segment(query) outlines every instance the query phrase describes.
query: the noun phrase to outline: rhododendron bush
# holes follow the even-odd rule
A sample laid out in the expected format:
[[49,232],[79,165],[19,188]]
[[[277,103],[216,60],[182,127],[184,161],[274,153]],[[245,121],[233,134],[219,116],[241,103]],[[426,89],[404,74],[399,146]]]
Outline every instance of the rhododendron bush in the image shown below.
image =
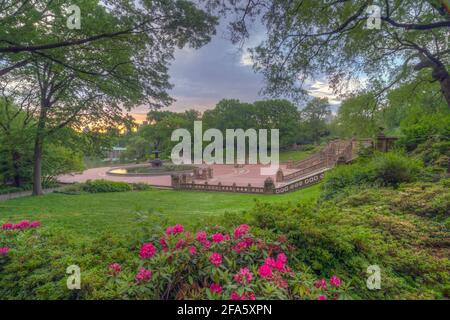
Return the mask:
[[7,257],[11,246],[13,245],[15,236],[20,232],[29,229],[35,229],[41,226],[41,221],[35,221],[31,222],[27,220],[24,220],[17,223],[8,222],[1,225],[0,242],[0,259]]
[[[215,299],[238,300],[273,299],[312,299],[317,300],[347,298],[343,293],[346,286],[338,276],[334,275],[328,279],[318,279],[309,272],[308,268],[299,262],[297,249],[288,244],[284,235],[269,241],[265,236],[255,237],[249,225],[243,224],[233,228],[207,227],[195,232],[187,230],[180,224],[170,226],[161,232],[159,227],[134,233],[124,238],[114,235],[99,235],[90,243],[65,231],[42,227],[40,222],[25,221],[17,223],[4,223],[0,231],[0,298],[15,299]],[[74,264],[81,267],[81,290],[67,290],[67,267]]]
[[[273,242],[254,237],[248,225],[241,225],[232,230],[227,230],[221,227],[213,227],[193,233],[185,230],[182,225],[178,224],[167,228],[164,234],[159,237],[155,236],[148,241],[141,244],[134,261],[130,261],[122,265],[116,262],[111,262],[106,271],[110,278],[108,286],[119,292],[121,296],[137,298],[170,299],[220,299],[243,300],[268,299],[338,299],[343,288],[341,279],[335,275],[328,280],[324,279],[316,280],[307,272],[293,268],[290,263],[297,263],[294,258],[295,249],[287,244],[283,237]],[[138,266],[133,274],[133,266]],[[129,271],[122,271],[125,267]]]

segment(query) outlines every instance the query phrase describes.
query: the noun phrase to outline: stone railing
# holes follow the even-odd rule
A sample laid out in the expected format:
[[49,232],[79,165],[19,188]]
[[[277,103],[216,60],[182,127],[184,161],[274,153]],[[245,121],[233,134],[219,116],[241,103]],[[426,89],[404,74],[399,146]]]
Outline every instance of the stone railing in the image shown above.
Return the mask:
[[[315,164],[305,168],[301,169],[290,174],[285,175],[283,174],[277,173],[277,182],[289,181],[294,180],[314,172],[328,168],[328,162],[326,161],[322,161]],[[280,171],[282,172],[280,168],[279,173]],[[282,176],[282,178],[279,177]]]
[[308,158],[294,163],[288,164],[288,169],[298,169],[294,172],[286,175],[284,175],[281,169],[277,172],[276,181],[281,182],[289,181],[298,179],[301,177],[317,171],[326,170],[330,169],[342,161],[348,161],[353,159],[353,140],[333,140],[322,150]]
[[246,186],[239,186],[234,183],[232,185],[210,184],[206,181],[203,183],[195,183],[195,179],[206,179],[212,176],[212,170],[198,171],[191,175],[172,175],[172,187],[176,189],[204,191],[229,192],[260,194],[280,194],[294,191],[320,182],[325,177],[325,172],[338,164],[351,162],[356,156],[358,149],[362,146],[366,147],[372,145],[372,140],[366,139],[357,140],[353,139],[350,140],[333,140],[322,150],[306,159],[288,164],[288,168],[293,169],[297,169],[295,172],[285,175],[280,167],[276,175],[276,182],[290,182],[277,188],[272,178],[267,178],[264,183],[264,187],[255,187],[250,184]]
[[311,176],[308,176],[299,180],[293,182],[278,188],[274,189],[274,193],[277,194],[281,194],[290,192],[298,190],[315,184],[320,182],[320,181],[324,179],[326,169],[322,172],[319,172]]
[[234,183],[233,185],[223,185],[219,182],[218,184],[210,184],[206,181],[204,184],[200,184],[192,182],[193,183],[182,183],[175,187],[175,189],[191,190],[200,191],[205,191],[226,192],[245,193],[262,194],[266,193],[264,187],[255,187],[250,184],[247,186],[238,186]]
[[189,183],[179,183],[172,186],[176,189],[184,190],[203,191],[226,192],[242,193],[261,194],[282,194],[298,190],[320,182],[324,177],[326,170],[303,178],[288,184],[277,188],[271,178],[267,178],[264,184],[264,187],[255,187],[250,184],[247,186],[239,186],[234,183],[231,185],[223,185],[219,182],[218,184],[210,184],[207,182],[201,184],[193,182]]

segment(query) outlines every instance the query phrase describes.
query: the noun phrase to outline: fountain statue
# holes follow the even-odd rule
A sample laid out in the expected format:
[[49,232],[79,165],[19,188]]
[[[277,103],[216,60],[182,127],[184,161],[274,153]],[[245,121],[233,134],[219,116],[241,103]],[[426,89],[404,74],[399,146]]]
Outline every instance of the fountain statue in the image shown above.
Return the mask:
[[152,167],[160,167],[164,164],[163,163],[159,158],[159,152],[158,148],[160,143],[160,139],[158,139],[155,141],[154,148],[154,152],[153,150],[154,155],[155,155],[153,160],[150,161]]

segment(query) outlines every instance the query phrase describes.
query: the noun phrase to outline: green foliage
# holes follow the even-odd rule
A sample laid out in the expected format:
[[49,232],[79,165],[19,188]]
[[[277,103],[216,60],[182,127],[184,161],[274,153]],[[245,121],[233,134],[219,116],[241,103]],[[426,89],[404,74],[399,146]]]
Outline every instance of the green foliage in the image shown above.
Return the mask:
[[450,157],[450,111],[445,111],[437,113],[424,113],[412,114],[403,121],[400,126],[402,135],[398,143],[413,155],[419,157],[428,165],[434,165],[446,168]]
[[82,190],[89,193],[96,193],[115,192],[119,192],[132,191],[132,188],[133,189],[131,185],[125,182],[112,181],[104,180],[89,180],[82,186]]
[[344,100],[339,108],[337,116],[334,121],[336,134],[343,137],[364,137],[366,138],[374,136],[377,130],[377,112],[375,99],[372,93],[363,93],[358,95],[354,95]]
[[369,165],[370,168],[371,164],[373,167],[375,182],[382,186],[397,186],[401,183],[410,182],[418,178],[423,168],[423,166],[420,161],[415,160],[405,155],[393,152],[389,152],[389,153],[377,155]]
[[331,111],[329,103],[327,98],[313,98],[300,112],[301,121],[299,131],[299,138],[296,140],[304,143],[318,143],[322,137],[329,135],[328,127],[326,122],[328,117],[331,115]]
[[414,181],[423,175],[423,166],[420,161],[415,160],[403,154],[395,152],[390,152],[375,155],[369,158],[363,159],[355,164],[339,166],[326,174],[325,180],[322,186],[322,192],[321,197],[326,200],[330,199],[347,189],[364,186],[391,186],[396,187],[401,183]]
[[[333,299],[344,298],[348,285],[334,285],[329,281],[326,290],[313,286],[315,277],[299,264],[295,253],[286,241],[261,237],[257,238],[248,232],[239,237],[233,237],[233,230],[219,227],[206,228],[208,242],[214,233],[229,234],[228,238],[219,243],[212,242],[206,245],[204,241],[196,240],[191,232],[163,235],[164,243],[160,243],[162,228],[155,223],[152,228],[147,229],[136,227],[135,232],[127,236],[101,234],[95,240],[87,241],[77,235],[46,227],[38,230],[0,231],[0,245],[8,245],[11,251],[5,256],[0,256],[0,298],[5,299],[229,299],[232,293],[254,295],[258,299],[316,299],[320,295],[326,295]],[[258,275],[258,268],[265,264],[265,259],[269,257],[278,260],[278,254],[284,252],[289,261],[283,261],[279,269],[272,268],[273,277],[265,279]],[[81,276],[81,290],[69,290],[66,285],[67,277],[66,268],[71,265],[80,266]],[[142,260],[139,256],[139,249],[144,242],[154,244],[155,253]],[[236,280],[234,276],[239,273],[241,268],[247,268],[252,274],[251,281]],[[143,267],[152,272],[151,278],[146,281],[138,281],[136,277],[138,270]],[[212,264],[210,257],[213,252],[222,256],[218,267]],[[222,287],[220,294],[212,292],[209,288],[212,283],[216,283]],[[120,270],[114,271],[109,267],[114,263],[120,263]],[[234,249],[238,243],[249,243],[238,251]],[[195,255],[187,249],[196,248]],[[293,272],[298,267],[302,268],[302,272]],[[287,272],[288,265],[292,272]]]
[[[302,204],[268,204],[260,203],[244,217],[236,216],[231,220],[229,215],[225,219],[237,223],[244,221],[267,232],[274,232],[275,236],[283,234],[299,249],[299,258],[320,276],[326,277],[332,274],[342,275],[345,283],[350,283],[352,297],[366,299],[440,299],[449,297],[450,262],[448,249],[450,232],[448,225],[450,198],[449,189],[441,185],[414,184],[401,186],[398,190],[375,188],[354,189],[348,196],[339,200],[326,201],[319,207]],[[381,290],[370,290],[366,288],[367,268],[371,265],[378,265],[381,269]],[[432,200],[440,194],[439,200]]]

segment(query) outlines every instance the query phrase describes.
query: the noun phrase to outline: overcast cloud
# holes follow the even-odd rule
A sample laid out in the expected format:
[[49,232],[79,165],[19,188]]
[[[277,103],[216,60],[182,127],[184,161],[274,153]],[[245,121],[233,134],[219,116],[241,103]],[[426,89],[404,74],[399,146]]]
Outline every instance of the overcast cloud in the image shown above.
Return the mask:
[[[170,69],[171,83],[175,86],[170,92],[171,96],[177,100],[167,109],[173,111],[180,112],[190,109],[201,111],[212,108],[222,99],[228,98],[238,99],[244,102],[251,102],[266,98],[259,94],[263,86],[263,76],[253,72],[251,58],[245,49],[241,50],[227,39],[223,23],[218,29],[217,35],[213,37],[212,41],[200,49],[196,50],[188,48],[177,51]],[[311,80],[307,86],[310,90],[310,95],[314,97],[328,97],[331,104],[336,107],[340,102],[331,91],[325,80]],[[255,46],[263,40],[264,32],[253,32],[253,37],[246,42],[247,47]],[[138,120],[143,120],[148,111],[145,105],[135,109],[133,113]]]

